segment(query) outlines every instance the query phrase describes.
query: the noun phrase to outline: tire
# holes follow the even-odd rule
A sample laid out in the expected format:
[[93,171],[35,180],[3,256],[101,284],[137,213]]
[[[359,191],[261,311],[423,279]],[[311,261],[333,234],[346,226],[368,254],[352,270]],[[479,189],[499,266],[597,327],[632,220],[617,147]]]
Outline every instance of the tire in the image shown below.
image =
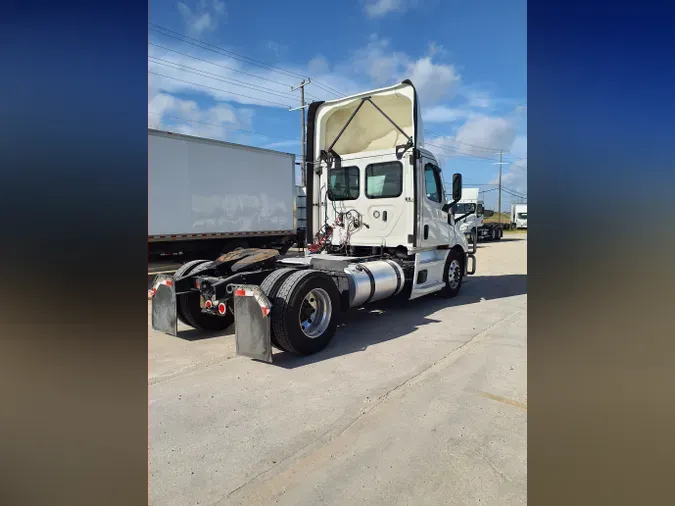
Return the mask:
[[[440,295],[447,298],[454,298],[460,291],[463,278],[463,260],[460,254],[455,250],[450,250],[450,251],[446,260],[443,277],[445,284],[444,288],[440,291]],[[453,277],[454,281],[452,283],[450,279],[451,267],[455,273]],[[459,275],[457,276],[455,268],[459,270]]]
[[[330,277],[323,273],[311,269],[307,269],[291,274],[280,287],[274,300],[272,311],[272,328],[278,343],[285,351],[304,356],[318,352],[328,345],[334,334],[337,327],[340,307],[340,294],[336,285]],[[312,322],[309,310],[313,301],[316,305],[314,310],[319,313],[320,319]],[[301,316],[308,318],[303,322],[309,322],[304,329],[301,325]]]
[[490,233],[490,239],[493,241],[497,240],[497,229],[494,227],[492,227]]
[[503,231],[500,227],[497,231],[497,240],[500,240],[503,236]]
[[[263,292],[273,304],[278,291],[283,283],[292,273],[298,270],[294,268],[283,268],[273,272],[265,278],[260,287]],[[271,343],[277,348],[283,350],[276,338],[273,328],[271,328]]]
[[[184,264],[175,271],[174,275],[174,279],[179,278],[185,276],[189,274],[200,264],[210,264],[211,262],[207,260],[194,260]],[[177,317],[179,321],[186,325],[190,325],[185,316],[182,312],[177,300],[176,308],[177,312]]]
[[174,278],[182,277],[190,273],[194,268],[196,266],[201,263],[211,263],[207,260],[194,260],[184,264],[174,272]]
[[200,306],[200,296],[198,292],[191,292],[178,296],[178,314],[182,314],[185,319],[186,324],[199,330],[212,331],[219,331],[224,330],[234,323],[234,314],[229,310],[224,316],[203,313]]

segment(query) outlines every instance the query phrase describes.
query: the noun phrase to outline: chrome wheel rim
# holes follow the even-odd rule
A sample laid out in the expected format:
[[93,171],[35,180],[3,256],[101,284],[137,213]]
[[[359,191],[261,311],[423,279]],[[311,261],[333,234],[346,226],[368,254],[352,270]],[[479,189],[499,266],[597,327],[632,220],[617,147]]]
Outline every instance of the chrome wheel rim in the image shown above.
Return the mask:
[[452,260],[449,268],[448,277],[448,283],[451,289],[456,289],[459,285],[461,278],[461,268],[460,264],[458,260]]
[[332,305],[331,300],[327,292],[320,288],[315,288],[308,293],[304,298],[301,304],[299,315],[299,322],[302,332],[309,338],[313,339],[321,336],[326,330],[330,323],[332,315]]

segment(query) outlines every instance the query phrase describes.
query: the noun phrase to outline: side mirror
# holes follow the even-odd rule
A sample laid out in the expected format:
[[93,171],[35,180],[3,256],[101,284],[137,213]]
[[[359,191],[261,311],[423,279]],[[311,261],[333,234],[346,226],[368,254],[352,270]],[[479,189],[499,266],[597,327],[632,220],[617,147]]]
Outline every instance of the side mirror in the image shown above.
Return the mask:
[[458,173],[453,174],[452,187],[452,195],[453,201],[457,202],[461,199],[462,193],[462,174]]

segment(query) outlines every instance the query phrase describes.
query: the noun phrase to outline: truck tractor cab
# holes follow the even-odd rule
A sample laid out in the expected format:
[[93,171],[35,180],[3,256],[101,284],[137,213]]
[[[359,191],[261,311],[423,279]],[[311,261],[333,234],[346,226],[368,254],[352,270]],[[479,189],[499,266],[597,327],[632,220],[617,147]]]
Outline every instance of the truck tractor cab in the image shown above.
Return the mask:
[[453,175],[452,200],[446,201],[441,167],[430,150],[425,149],[419,103],[415,88],[409,80],[397,85],[328,102],[315,102],[309,106],[307,158],[308,237],[316,238],[309,248],[312,255],[383,256],[400,263],[411,286],[411,299],[437,290],[443,285],[444,269],[449,250],[459,254],[464,276],[470,259],[466,237],[454,225],[451,208],[462,196],[461,174]]
[[483,221],[484,207],[483,202],[478,200],[479,192],[479,188],[463,188],[462,197],[453,207],[452,211],[456,226],[460,232],[466,236],[470,243],[476,244],[478,237],[478,229],[483,226]]
[[456,225],[459,231],[467,236],[469,243],[475,247],[478,240],[499,240],[503,235],[503,231],[502,226],[498,223],[485,223],[483,218],[488,218],[494,215],[493,211],[485,210],[483,201],[479,199],[479,188],[464,188],[462,198],[453,207],[453,214]]
[[[451,207],[462,199],[462,175],[452,175],[451,199],[446,199],[441,166],[425,146],[417,92],[409,80],[396,85],[326,102],[314,102],[308,107],[306,153],[306,208],[307,254],[303,257],[283,258],[268,250],[237,250],[214,261],[188,266],[177,276],[158,283],[153,301],[153,327],[176,335],[176,318],[206,329],[216,327],[216,318],[227,318],[236,325],[237,354],[272,362],[271,346],[302,356],[318,352],[328,344],[336,330],[340,312],[400,294],[412,300],[432,292],[449,298],[459,294],[464,277],[475,272],[475,258],[463,233],[456,229]],[[203,314],[211,318],[196,321]]]
[[511,219],[513,227],[519,229],[527,229],[527,204],[513,204],[512,206]]

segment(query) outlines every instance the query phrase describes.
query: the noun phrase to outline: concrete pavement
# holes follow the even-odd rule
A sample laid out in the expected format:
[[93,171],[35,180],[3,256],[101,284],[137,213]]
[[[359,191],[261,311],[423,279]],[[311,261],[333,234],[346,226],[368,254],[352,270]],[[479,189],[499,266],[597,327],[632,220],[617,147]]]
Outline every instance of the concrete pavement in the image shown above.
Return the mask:
[[479,245],[477,274],[467,280],[459,297],[449,300],[432,296],[404,303],[385,301],[349,313],[328,348],[315,356],[300,358],[276,350],[273,366],[236,356],[232,331],[206,337],[185,328],[179,337],[164,336],[149,329],[150,503],[159,505],[216,504],[524,504],[526,500],[526,435],[527,401],[526,376],[526,234]]

